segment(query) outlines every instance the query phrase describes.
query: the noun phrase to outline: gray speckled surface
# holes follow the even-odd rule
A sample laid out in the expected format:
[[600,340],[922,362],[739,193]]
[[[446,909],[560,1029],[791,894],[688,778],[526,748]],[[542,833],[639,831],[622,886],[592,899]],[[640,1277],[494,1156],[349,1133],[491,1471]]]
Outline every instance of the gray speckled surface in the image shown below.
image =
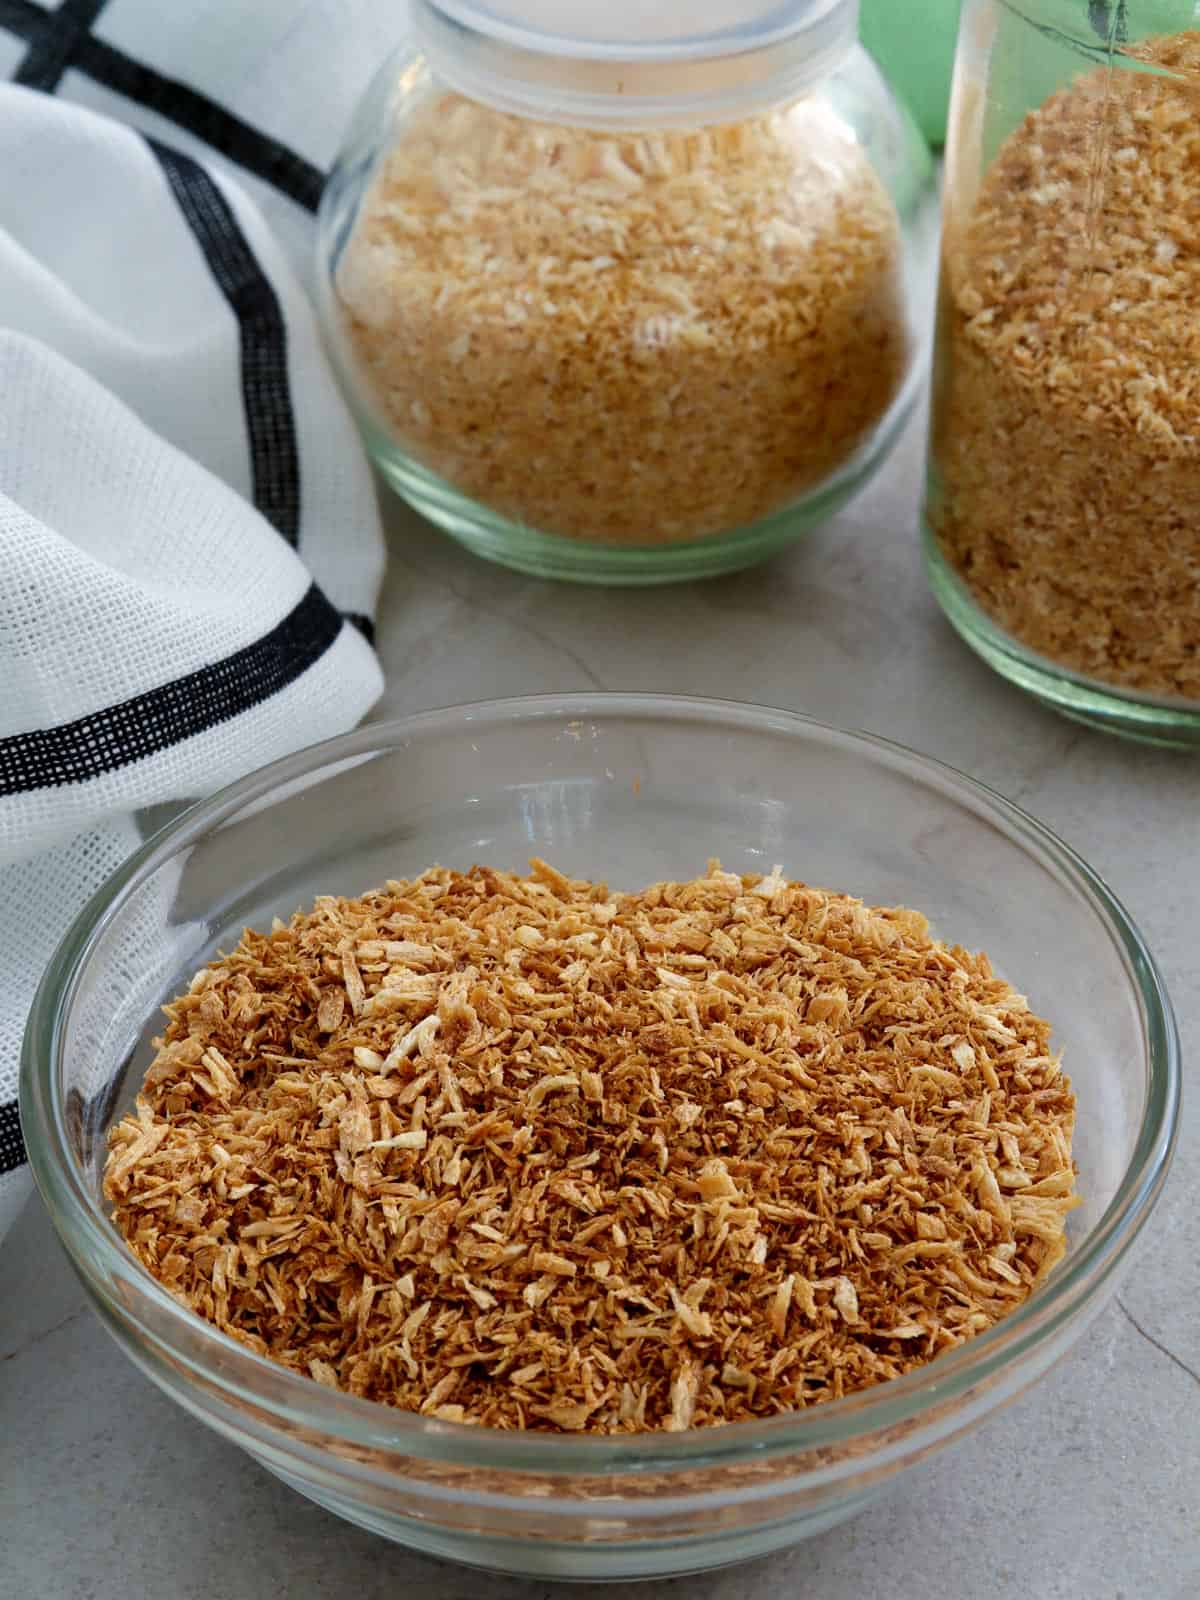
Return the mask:
[[[893,736],[968,770],[1034,811],[1098,866],[1141,924],[1165,971],[1179,1014],[1186,1059],[1200,1031],[1200,973],[1194,929],[1200,898],[1200,762],[1117,743],[1058,719],[1003,685],[958,644],[926,595],[913,536],[921,447],[916,429],[874,484],[833,524],[769,567],[705,586],[631,594],[534,583],[479,564],[393,507],[393,554],[379,637],[390,685],[380,716],[496,694],[584,688],[651,688],[769,702]],[[1200,1107],[1185,1094],[1184,1127],[1173,1176],[1118,1303],[1038,1388],[972,1436],[897,1483],[875,1510],[788,1553],[727,1573],[678,1581],[669,1592],[703,1600],[795,1596],[802,1600],[922,1600],[934,1588],[959,1600],[1194,1600],[1200,1593],[1200,1231],[1193,1191],[1200,1176]],[[290,1600],[383,1600],[406,1592],[441,1600],[549,1600],[567,1590],[442,1567],[346,1526],[305,1502],[158,1395],[120,1355],[86,1309],[36,1201],[4,1246],[0,1347],[0,1600],[253,1600],[286,1593]],[[613,1600],[649,1600],[652,1587],[615,1586]]]

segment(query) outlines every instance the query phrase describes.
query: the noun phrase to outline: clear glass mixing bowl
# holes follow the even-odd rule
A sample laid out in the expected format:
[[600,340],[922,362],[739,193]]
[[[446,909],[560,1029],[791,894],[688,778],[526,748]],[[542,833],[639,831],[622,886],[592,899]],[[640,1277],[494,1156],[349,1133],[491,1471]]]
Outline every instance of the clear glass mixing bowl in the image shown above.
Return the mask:
[[[1177,1118],[1180,1063],[1171,1009],[1153,962],[1125,913],[1085,864],[1029,817],[969,779],[896,746],[777,711],[655,696],[590,694],[498,702],[431,713],[362,730],[277,763],[186,813],[129,860],[79,917],[47,974],[31,1014],[22,1065],[21,1114],[34,1172],[57,1229],[102,1321],[129,1357],[183,1407],[239,1444],[298,1490],[356,1523],[433,1554],[504,1571],[597,1579],[677,1573],[753,1557],[813,1534],[869,1504],[893,1474],[969,1430],[1047,1371],[1104,1305],[1165,1178]],[[500,1432],[425,1419],[332,1391],[256,1356],[183,1309],[136,1261],[106,1217],[100,1189],[107,1127],[129,1106],[149,1060],[159,1005],[246,923],[263,925],[326,892],[351,894],[435,863],[520,868],[531,854],[623,887],[696,874],[711,855],[740,872],[782,863],[794,877],[925,910],[944,937],[990,952],[998,969],[1051,1018],[1078,1096],[1077,1155],[1083,1204],[1071,1219],[1069,1256],[1027,1304],[990,1331],[900,1380],[772,1421],[666,1435],[588,1437]]]

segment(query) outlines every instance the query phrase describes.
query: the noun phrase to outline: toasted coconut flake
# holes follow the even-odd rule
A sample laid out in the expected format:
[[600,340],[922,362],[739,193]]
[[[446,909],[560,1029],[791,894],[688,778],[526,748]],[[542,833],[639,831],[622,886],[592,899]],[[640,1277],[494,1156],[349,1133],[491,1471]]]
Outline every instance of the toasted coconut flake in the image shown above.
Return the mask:
[[342,957],[342,969],[346,995],[353,1012],[357,1016],[362,1009],[365,998],[365,988],[362,977],[353,954],[350,950],[344,950]]
[[393,1071],[416,1051],[420,1051],[423,1056],[426,1052],[426,1045],[431,1043],[438,1030],[439,1018],[432,1014],[402,1034],[391,1047],[382,1061],[379,1071],[386,1074]]
[[372,1141],[368,1148],[379,1150],[397,1149],[402,1150],[415,1150],[424,1149],[428,1143],[428,1132],[423,1129],[410,1129],[383,1139]]
[[671,1385],[670,1394],[671,1408],[670,1415],[663,1425],[666,1431],[684,1431],[692,1425],[697,1387],[696,1371],[688,1364],[684,1364]]
[[976,1064],[975,1050],[966,1040],[960,1040],[951,1046],[950,1054],[961,1073],[968,1073],[972,1071]]
[[342,1017],[346,1012],[346,989],[326,989],[317,1011],[317,1029],[320,1034],[332,1034],[342,1026]]
[[675,1286],[671,1284],[669,1291],[676,1315],[685,1331],[693,1337],[701,1339],[711,1339],[713,1335],[713,1327],[711,1319],[707,1314],[699,1310],[680,1295]]
[[782,1340],[786,1332],[787,1319],[794,1289],[795,1275],[790,1273],[778,1286],[771,1301],[770,1316],[771,1327],[777,1338]]
[[707,1201],[740,1198],[738,1190],[723,1160],[715,1159],[705,1164],[700,1173],[698,1181],[698,1187],[701,1197]]
[[546,1096],[557,1091],[577,1091],[580,1086],[577,1078],[571,1074],[553,1074],[540,1079],[531,1090],[527,1098],[527,1104],[532,1109],[540,1105]]
[[534,1271],[568,1277],[573,1277],[577,1270],[575,1263],[553,1251],[535,1250],[530,1254],[530,1264]]
[[843,1275],[836,1279],[832,1297],[833,1303],[843,1321],[847,1323],[854,1323],[860,1320],[858,1296],[854,1286],[848,1278]]

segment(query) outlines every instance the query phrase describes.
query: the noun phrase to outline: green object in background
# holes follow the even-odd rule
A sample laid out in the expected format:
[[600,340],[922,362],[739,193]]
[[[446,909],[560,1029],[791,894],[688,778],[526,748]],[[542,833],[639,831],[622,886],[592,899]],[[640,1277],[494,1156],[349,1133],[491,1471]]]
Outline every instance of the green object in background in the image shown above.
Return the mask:
[[[1022,6],[991,6],[997,33],[994,49],[1006,59],[991,68],[989,130],[991,151],[1028,111],[1077,74],[1103,59],[1105,47],[1196,26],[1199,0],[1030,0]],[[933,146],[944,144],[961,0],[860,0],[860,37]]]
[[1122,55],[1122,46],[1154,35],[1175,33],[1195,26],[1198,0],[1024,0],[1023,5],[995,4],[990,8],[995,30],[990,45],[987,104],[983,125],[981,159],[986,166],[1029,111],[1043,104],[1049,96],[1087,72],[1146,70],[1136,61]]
[[948,106],[961,0],[861,0],[860,38],[879,65],[892,86],[909,107],[928,141],[936,147],[945,141]]

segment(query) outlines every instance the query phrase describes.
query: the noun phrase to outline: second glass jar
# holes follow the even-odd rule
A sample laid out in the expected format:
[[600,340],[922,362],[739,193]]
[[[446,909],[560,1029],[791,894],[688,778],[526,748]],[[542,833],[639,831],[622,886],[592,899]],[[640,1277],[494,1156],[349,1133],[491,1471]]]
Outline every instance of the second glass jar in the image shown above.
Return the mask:
[[1156,743],[1200,747],[1200,385],[1198,206],[1200,202],[1200,37],[1191,0],[965,0],[947,147],[945,215],[926,523],[926,557],[934,590],[958,632],[1002,675],[1078,720]]
[[478,553],[533,574],[598,582],[650,583],[727,571],[764,557],[832,513],[878,464],[908,413],[917,383],[934,217],[930,163],[918,135],[855,40],[854,0],[807,0],[780,12],[724,4],[712,33],[698,33],[696,8],[685,9],[683,32],[634,5],[573,7],[577,30],[569,39],[533,29],[534,6],[483,6],[415,0],[413,46],[386,63],[363,105],[323,200],[319,276],[327,329],[370,450],[388,481],[414,506]]

